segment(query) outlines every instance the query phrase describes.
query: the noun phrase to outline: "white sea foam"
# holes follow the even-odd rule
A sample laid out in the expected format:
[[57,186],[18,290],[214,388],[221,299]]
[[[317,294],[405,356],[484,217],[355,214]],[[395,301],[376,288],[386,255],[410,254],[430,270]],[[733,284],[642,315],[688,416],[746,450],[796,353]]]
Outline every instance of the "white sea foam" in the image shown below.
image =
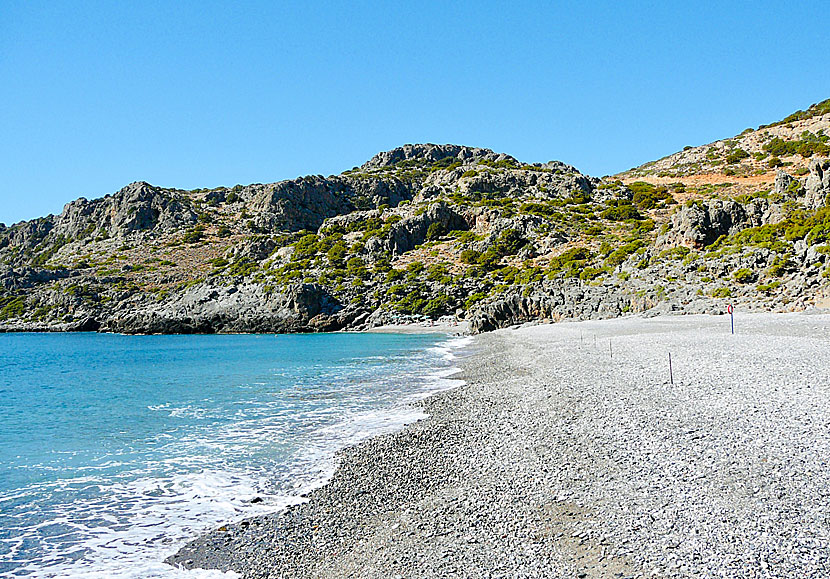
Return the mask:
[[[335,369],[324,369],[297,394],[299,401],[319,395],[333,404],[302,411],[302,423],[291,422],[301,405],[282,398],[277,407],[253,406],[241,401],[241,417],[217,431],[173,440],[167,434],[158,435],[157,444],[184,444],[188,450],[136,468],[115,479],[94,472],[126,464],[114,458],[90,468],[90,476],[79,476],[34,486],[0,498],[0,503],[19,501],[44,493],[76,493],[80,497],[52,511],[37,524],[19,528],[3,540],[6,552],[0,557],[0,564],[15,564],[15,574],[37,577],[189,578],[228,579],[239,575],[214,571],[176,569],[162,562],[188,539],[227,522],[276,511],[306,500],[301,497],[329,480],[336,469],[336,452],[375,435],[393,432],[428,415],[410,402],[464,383],[451,377],[459,371],[449,365],[470,339],[460,337],[429,349],[420,363],[397,369],[401,373],[372,379],[376,382],[364,390],[356,390],[349,407],[337,406],[337,396],[348,394],[352,377]],[[303,431],[303,445],[291,451],[284,464],[253,469],[216,457],[228,457],[285,438],[294,428]],[[175,406],[165,402],[147,408],[182,418],[198,419],[208,414],[208,405]],[[35,562],[23,561],[25,548],[40,541],[42,556]],[[356,360],[353,365],[383,364],[383,356]],[[389,400],[380,407],[374,406],[377,395]],[[415,390],[401,386],[414,380],[419,385]]]

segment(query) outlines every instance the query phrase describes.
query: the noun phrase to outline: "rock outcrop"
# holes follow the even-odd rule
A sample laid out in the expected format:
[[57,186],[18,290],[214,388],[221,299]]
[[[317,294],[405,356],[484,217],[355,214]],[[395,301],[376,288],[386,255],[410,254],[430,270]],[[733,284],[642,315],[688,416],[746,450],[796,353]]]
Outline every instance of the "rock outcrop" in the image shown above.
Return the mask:
[[108,331],[134,334],[201,333],[234,333],[331,331],[341,329],[361,312],[345,308],[323,288],[314,284],[295,284],[278,293],[267,292],[260,284],[245,284],[238,286],[222,286],[206,282],[190,288],[183,294],[161,304],[114,316],[104,321],[103,328]]
[[353,177],[349,176],[335,177],[308,176],[292,180],[279,182],[261,192],[253,201],[253,209],[262,213],[258,217],[257,225],[260,230],[273,231],[286,230],[290,231],[317,230],[325,219],[349,213],[353,211],[370,209],[383,204],[394,206],[413,197],[414,193],[410,184],[391,176],[371,177]]
[[682,207],[671,217],[671,229],[657,240],[657,245],[678,245],[696,248],[702,248],[715,242],[719,237],[736,232],[751,223],[746,210],[742,204],[733,201],[711,200],[713,201],[692,203]]
[[478,148],[448,144],[447,145],[429,144],[409,144],[387,151],[378,153],[359,168],[363,171],[369,171],[393,167],[399,163],[406,161],[413,161],[423,165],[427,165],[450,158],[465,164],[476,163],[483,160],[492,162],[505,161],[518,162],[509,155],[496,153],[489,149]]
[[174,230],[197,222],[197,214],[170,192],[153,186],[145,182],[135,182],[123,188],[113,195],[91,201],[81,198],[67,204],[62,212],[55,220],[54,233],[67,238],[77,238],[101,231],[111,236],[122,236],[136,231],[159,230]]
[[382,238],[373,238],[366,244],[366,250],[369,255],[377,255],[387,253],[394,255],[401,255],[413,249],[425,241],[432,225],[437,225],[441,234],[454,230],[469,230],[469,224],[463,216],[445,203],[440,202],[430,206],[426,212],[408,217],[392,225],[388,234]]
[[815,159],[810,163],[809,172],[804,185],[805,195],[805,205],[812,210],[827,205],[827,200],[830,195],[830,159]]
[[500,171],[489,171],[487,167],[473,164],[464,165],[449,171],[434,172],[426,178],[423,188],[419,194],[419,199],[427,199],[441,195],[449,195],[456,193],[464,196],[481,197],[543,198],[547,199],[566,198],[578,195],[589,197],[594,193],[594,188],[600,183],[598,179],[587,177],[572,167],[563,163],[553,162],[533,167],[537,170],[519,169],[508,169]]

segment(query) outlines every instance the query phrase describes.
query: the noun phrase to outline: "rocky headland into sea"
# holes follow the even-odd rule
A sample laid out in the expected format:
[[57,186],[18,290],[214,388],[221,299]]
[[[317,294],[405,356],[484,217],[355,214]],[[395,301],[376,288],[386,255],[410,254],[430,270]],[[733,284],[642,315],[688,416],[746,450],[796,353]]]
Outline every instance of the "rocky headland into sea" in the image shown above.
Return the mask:
[[723,316],[670,316],[528,326],[477,336],[461,363],[465,385],[422,402],[431,417],[344,451],[332,481],[308,495],[308,501],[278,514],[228,524],[187,545],[168,562],[183,567],[234,570],[246,577],[793,577],[826,577],[830,563],[830,527],[824,501],[830,490],[830,469],[825,458],[830,448],[830,411],[825,403],[830,371],[824,362],[830,337],[830,315],[747,314],[736,316],[736,334]]

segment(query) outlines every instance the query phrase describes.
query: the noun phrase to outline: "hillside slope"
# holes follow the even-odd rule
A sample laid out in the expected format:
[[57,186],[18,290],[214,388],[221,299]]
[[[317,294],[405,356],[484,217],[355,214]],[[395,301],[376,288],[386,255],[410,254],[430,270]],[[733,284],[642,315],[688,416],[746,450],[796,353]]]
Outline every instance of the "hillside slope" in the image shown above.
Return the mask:
[[[92,330],[145,333],[317,331],[366,328],[382,324],[440,318],[469,320],[475,332],[531,320],[610,317],[641,311],[722,312],[728,300],[748,309],[802,309],[826,299],[830,226],[826,199],[830,189],[830,163],[820,158],[830,115],[819,108],[792,120],[711,145],[687,150],[604,181],[559,162],[528,164],[492,150],[455,145],[408,145],[377,155],[363,165],[338,175],[305,177],[275,183],[183,191],[137,182],[101,199],[72,201],[57,215],[0,227],[0,330]],[[762,153],[777,137],[796,153],[780,156],[774,173]],[[805,130],[816,136],[815,150],[798,149]],[[712,150],[729,160],[709,159]]]
[[687,146],[683,150],[616,175],[620,179],[625,182],[640,180],[662,185],[681,182],[689,189],[703,189],[716,185],[737,195],[773,186],[776,173],[781,170],[793,175],[802,176],[808,173],[811,159],[830,157],[830,98],[793,114],[780,121],[754,129],[747,129],[734,137],[695,147]]

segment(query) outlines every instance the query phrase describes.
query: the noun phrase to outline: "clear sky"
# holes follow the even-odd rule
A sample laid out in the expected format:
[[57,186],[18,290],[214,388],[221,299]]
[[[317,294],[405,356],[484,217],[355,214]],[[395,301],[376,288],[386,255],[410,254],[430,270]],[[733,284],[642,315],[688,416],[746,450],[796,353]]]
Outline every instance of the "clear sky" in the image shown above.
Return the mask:
[[212,2],[0,1],[0,223],[60,212],[64,203],[80,196],[99,197],[137,179],[184,189],[280,180],[310,173],[329,175],[359,165],[377,152],[414,142],[456,143],[491,148],[529,162],[561,159],[592,175],[611,174],[689,146],[727,137],[830,97],[826,4],[819,2],[447,2]]

